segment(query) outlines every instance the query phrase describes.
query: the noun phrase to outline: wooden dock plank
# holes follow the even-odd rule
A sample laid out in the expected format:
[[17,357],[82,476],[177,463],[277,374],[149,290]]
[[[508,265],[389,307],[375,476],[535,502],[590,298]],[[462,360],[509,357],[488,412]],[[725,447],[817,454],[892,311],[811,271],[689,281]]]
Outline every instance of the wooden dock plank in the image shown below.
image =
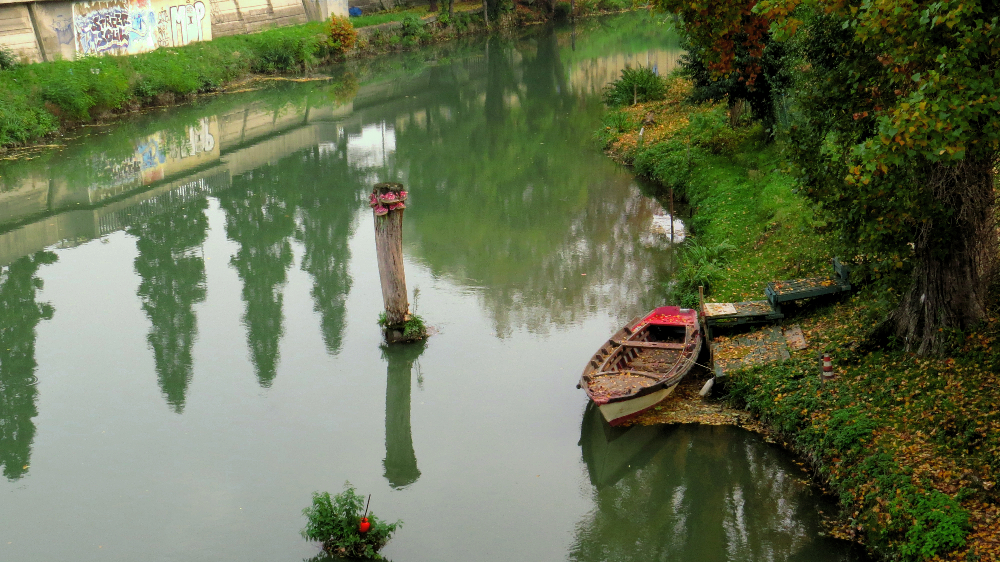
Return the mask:
[[817,277],[811,278],[796,279],[770,282],[765,289],[765,293],[768,299],[773,305],[808,298],[851,290],[850,284],[845,283],[837,277]]
[[712,343],[712,351],[714,360],[716,376],[725,376],[727,372],[757,365],[786,360],[790,355],[782,330],[778,327],[771,327],[738,337],[722,338]]
[[[732,303],[706,303],[706,312],[705,316],[706,322],[709,326],[722,326],[761,322],[766,322],[783,318],[783,313],[766,300]],[[718,306],[720,304],[726,304],[725,308]],[[727,313],[732,310],[736,311],[733,313]]]

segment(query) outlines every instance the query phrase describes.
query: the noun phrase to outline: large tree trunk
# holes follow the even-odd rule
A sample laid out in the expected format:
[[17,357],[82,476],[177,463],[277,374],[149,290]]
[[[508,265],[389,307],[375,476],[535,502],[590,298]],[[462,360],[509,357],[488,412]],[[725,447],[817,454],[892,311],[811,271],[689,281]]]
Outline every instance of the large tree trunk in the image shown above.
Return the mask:
[[937,354],[945,351],[949,332],[971,328],[985,318],[987,293],[997,261],[997,231],[994,178],[994,162],[987,158],[978,160],[966,160],[956,165],[934,164],[928,177],[934,197],[943,211],[940,218],[925,222],[914,243],[915,267],[913,273],[913,284],[887,322],[908,350],[923,354]]

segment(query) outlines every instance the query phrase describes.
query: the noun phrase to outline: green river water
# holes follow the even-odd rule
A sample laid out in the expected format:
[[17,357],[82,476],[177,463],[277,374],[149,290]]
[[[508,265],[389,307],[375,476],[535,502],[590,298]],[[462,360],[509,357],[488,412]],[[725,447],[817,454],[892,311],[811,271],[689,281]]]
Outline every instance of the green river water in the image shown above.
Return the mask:
[[[556,29],[537,27],[504,37],[479,38],[331,69],[332,80],[303,83],[272,82],[255,91],[205,98],[190,106],[148,112],[111,128],[86,128],[63,147],[0,168],[0,561],[300,561],[319,555],[318,546],[299,537],[311,492],[354,484],[381,517],[406,522],[383,553],[395,561],[844,561],[861,559],[846,544],[822,536],[821,519],[836,507],[809,485],[794,459],[756,435],[725,426],[607,428],[574,385],[587,358],[623,321],[662,302],[661,282],[670,275],[672,245],[662,229],[664,210],[632,176],[600,153],[591,137],[601,118],[600,90],[627,62],[671,70],[679,54],[675,35],[647,14],[628,14]],[[403,224],[407,281],[413,306],[438,332],[423,344],[385,348],[375,321],[382,306],[367,193],[377,181],[402,181],[411,193]]]

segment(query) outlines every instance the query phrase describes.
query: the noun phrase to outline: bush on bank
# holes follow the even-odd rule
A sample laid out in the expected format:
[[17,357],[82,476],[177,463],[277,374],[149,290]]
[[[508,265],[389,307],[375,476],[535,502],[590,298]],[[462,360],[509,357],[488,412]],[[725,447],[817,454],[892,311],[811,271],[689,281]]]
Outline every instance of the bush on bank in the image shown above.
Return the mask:
[[[841,499],[843,522],[833,530],[836,536],[860,541],[888,559],[907,561],[938,560],[1000,560],[1000,537],[996,536],[1000,513],[995,486],[1000,459],[1000,355],[994,348],[1000,339],[1000,286],[996,287],[988,322],[974,332],[954,336],[951,354],[930,360],[896,349],[865,349],[863,338],[896,299],[879,287],[861,285],[850,298],[785,310],[805,332],[810,348],[792,353],[791,361],[735,372],[726,388],[731,401],[760,417],[804,456]],[[686,198],[696,211],[688,222],[689,234],[672,286],[679,301],[695,305],[698,284],[710,287],[713,301],[729,302],[762,298],[767,281],[829,273],[829,226],[817,219],[784,170],[781,143],[771,143],[758,123],[729,127],[726,102],[686,104],[692,84],[674,75],[664,80],[666,99],[609,110],[596,137],[610,155]],[[817,353],[832,353],[838,378],[830,383],[820,383]]]

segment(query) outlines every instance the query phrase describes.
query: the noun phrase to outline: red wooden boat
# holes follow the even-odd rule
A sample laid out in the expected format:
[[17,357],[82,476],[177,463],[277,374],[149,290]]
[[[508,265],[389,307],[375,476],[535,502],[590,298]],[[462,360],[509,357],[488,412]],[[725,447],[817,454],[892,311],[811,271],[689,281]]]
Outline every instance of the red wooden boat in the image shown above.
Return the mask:
[[599,408],[603,416],[613,427],[656,405],[671,394],[676,386],[695,364],[702,345],[702,338],[696,310],[673,306],[658,307],[641,319],[635,318],[611,337],[594,355],[583,371],[579,385]]

